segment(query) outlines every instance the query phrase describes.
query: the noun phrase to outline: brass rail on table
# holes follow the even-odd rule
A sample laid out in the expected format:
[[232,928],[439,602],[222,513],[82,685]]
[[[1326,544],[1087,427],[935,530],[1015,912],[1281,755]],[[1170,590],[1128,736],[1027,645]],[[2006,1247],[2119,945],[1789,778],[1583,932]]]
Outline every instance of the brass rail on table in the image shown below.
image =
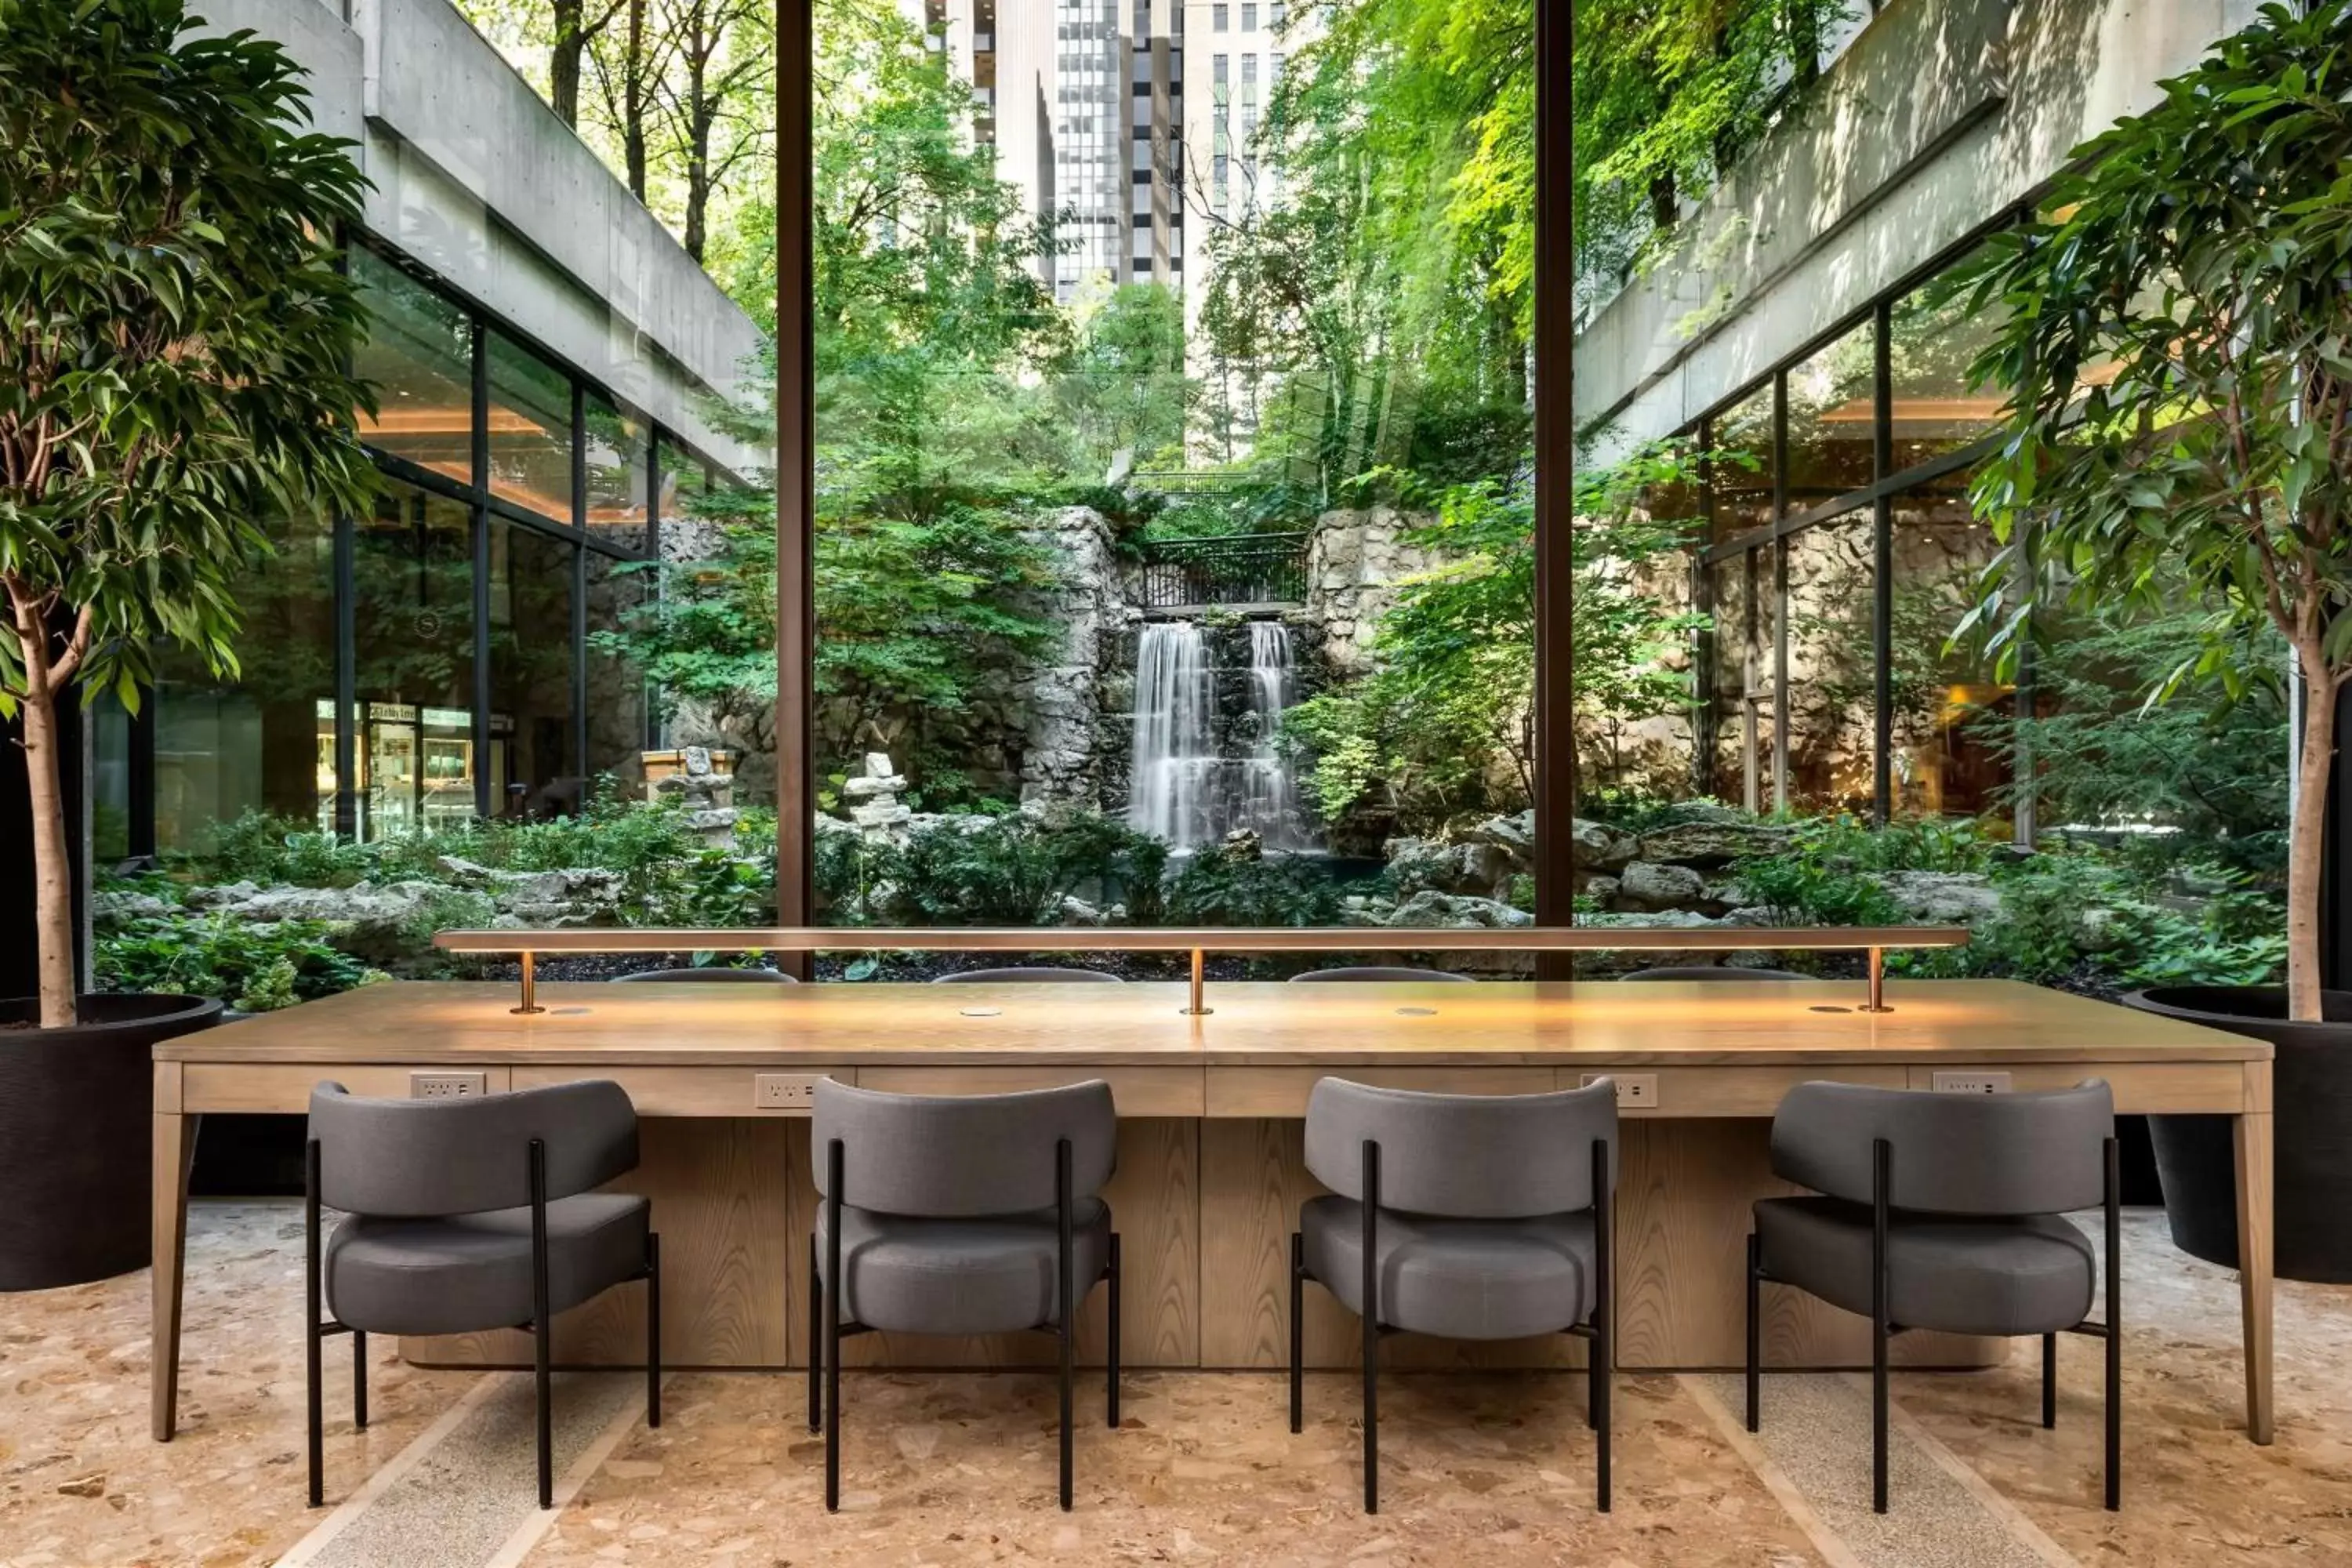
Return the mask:
[[1204,954],[1209,952],[1242,952],[1733,951],[1864,951],[1869,956],[1867,1013],[1888,1013],[1884,997],[1884,952],[1889,949],[1954,948],[1968,942],[1965,927],[1900,927],[1586,928],[1528,927],[1507,929],[1397,928],[878,928],[838,927],[512,931],[444,931],[433,937],[435,946],[452,952],[519,955],[520,965],[520,1014],[542,1012],[535,999],[535,957],[539,953],[727,952],[908,951],[1062,952],[1181,952],[1191,954],[1190,1016],[1204,1016]]

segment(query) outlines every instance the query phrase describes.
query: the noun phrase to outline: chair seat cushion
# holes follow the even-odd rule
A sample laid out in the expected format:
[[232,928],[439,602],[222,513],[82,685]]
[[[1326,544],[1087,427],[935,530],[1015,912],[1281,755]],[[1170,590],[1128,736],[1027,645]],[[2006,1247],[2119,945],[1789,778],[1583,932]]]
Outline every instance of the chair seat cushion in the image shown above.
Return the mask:
[[[1054,1209],[997,1216],[931,1218],[898,1215],[844,1205],[842,1211],[843,1321],[888,1331],[937,1334],[972,1334],[1015,1331],[1057,1323],[1058,1220]],[[1092,1197],[1074,1205],[1074,1299],[1082,1301],[1108,1268],[1111,1217],[1108,1204]],[[819,1205],[815,1250],[822,1281],[827,1251],[829,1205]]]
[[[1378,1217],[1380,1318],[1381,1323],[1410,1331],[1468,1340],[1507,1339],[1559,1331],[1586,1320],[1595,1303],[1593,1224],[1590,1212],[1516,1219],[1455,1219],[1382,1209]],[[1353,1312],[1362,1313],[1362,1206],[1353,1200],[1328,1195],[1308,1201],[1300,1211],[1304,1257],[1308,1272]]]
[[[1990,1220],[1898,1213],[1891,1218],[1889,1236],[1890,1316],[1900,1326],[1980,1335],[2035,1335],[2070,1329],[2088,1315],[2095,1290],[2096,1258],[2089,1240],[2073,1225],[2056,1215]],[[1845,1310],[1867,1316],[1873,1310],[1871,1269],[1873,1215],[1870,1206],[1832,1198],[1811,1196],[1759,1200],[1755,1210],[1761,1268],[1770,1279],[1796,1286]]]
[[[533,1317],[531,1210],[524,1207],[440,1218],[402,1219],[353,1215],[341,1222],[326,1244],[323,1282],[329,1308],[338,1321],[365,1331],[404,1334],[468,1332],[523,1324]],[[649,1201],[635,1194],[588,1193],[548,1204],[550,1306],[561,1312],[645,1271]]]

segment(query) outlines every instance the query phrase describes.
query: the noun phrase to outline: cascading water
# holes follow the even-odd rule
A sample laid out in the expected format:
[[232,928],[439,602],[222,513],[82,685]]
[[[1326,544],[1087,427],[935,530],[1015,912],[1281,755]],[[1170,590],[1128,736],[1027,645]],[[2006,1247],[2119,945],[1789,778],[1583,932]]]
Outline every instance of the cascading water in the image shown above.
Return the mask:
[[1278,621],[1254,621],[1249,625],[1251,655],[1249,696],[1250,752],[1242,764],[1242,786],[1237,825],[1256,829],[1265,848],[1290,850],[1310,847],[1301,834],[1296,786],[1289,762],[1278,743],[1282,715],[1296,701],[1293,647],[1290,627]]
[[1212,827],[1202,809],[1208,785],[1219,765],[1212,724],[1213,689],[1201,626],[1191,621],[1150,622],[1141,630],[1138,650],[1132,736],[1129,826],[1158,837],[1178,851],[1192,849],[1206,839]]
[[1220,722],[1217,675],[1202,626],[1194,621],[1170,620],[1149,623],[1140,631],[1137,659],[1130,766],[1129,825],[1157,837],[1181,854],[1217,842],[1232,828],[1254,829],[1270,850],[1297,850],[1316,847],[1301,826],[1296,781],[1278,743],[1281,714],[1297,700],[1291,630],[1276,621],[1251,622],[1244,706],[1230,725]]

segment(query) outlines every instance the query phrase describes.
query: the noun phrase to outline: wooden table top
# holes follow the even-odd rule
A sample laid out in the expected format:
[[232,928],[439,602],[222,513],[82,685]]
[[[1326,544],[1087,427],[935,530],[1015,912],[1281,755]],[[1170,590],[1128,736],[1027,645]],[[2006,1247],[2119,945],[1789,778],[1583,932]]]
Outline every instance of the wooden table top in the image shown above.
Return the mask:
[[1185,1016],[1183,984],[960,985],[832,984],[796,986],[552,983],[539,987],[544,1014],[513,1015],[514,986],[487,982],[386,983],[173,1039],[154,1047],[158,1061],[348,1063],[586,1063],[684,1066],[905,1065],[1289,1066],[1505,1066],[1587,1061],[1664,1066],[1826,1066],[1901,1062],[2240,1062],[2269,1059],[2268,1043],[2011,981],[1890,981],[1888,1015],[1861,1013],[1862,985],[1852,980],[1807,982],[1213,984],[1208,1017]]

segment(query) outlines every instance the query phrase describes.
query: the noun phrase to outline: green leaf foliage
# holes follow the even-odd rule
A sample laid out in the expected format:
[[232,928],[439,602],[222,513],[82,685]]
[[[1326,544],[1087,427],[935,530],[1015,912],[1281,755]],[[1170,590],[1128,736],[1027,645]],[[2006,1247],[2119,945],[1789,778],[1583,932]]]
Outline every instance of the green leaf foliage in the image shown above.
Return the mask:
[[364,314],[335,263],[338,233],[358,220],[363,182],[344,142],[311,132],[300,68],[278,46],[247,34],[197,38],[182,0],[0,1],[0,576],[19,635],[0,639],[0,712],[32,696],[34,673],[55,667],[134,705],[159,644],[179,643],[224,675],[236,671],[234,583],[281,519],[367,503],[375,473],[353,437],[354,414],[373,401],[345,368],[364,331]]

